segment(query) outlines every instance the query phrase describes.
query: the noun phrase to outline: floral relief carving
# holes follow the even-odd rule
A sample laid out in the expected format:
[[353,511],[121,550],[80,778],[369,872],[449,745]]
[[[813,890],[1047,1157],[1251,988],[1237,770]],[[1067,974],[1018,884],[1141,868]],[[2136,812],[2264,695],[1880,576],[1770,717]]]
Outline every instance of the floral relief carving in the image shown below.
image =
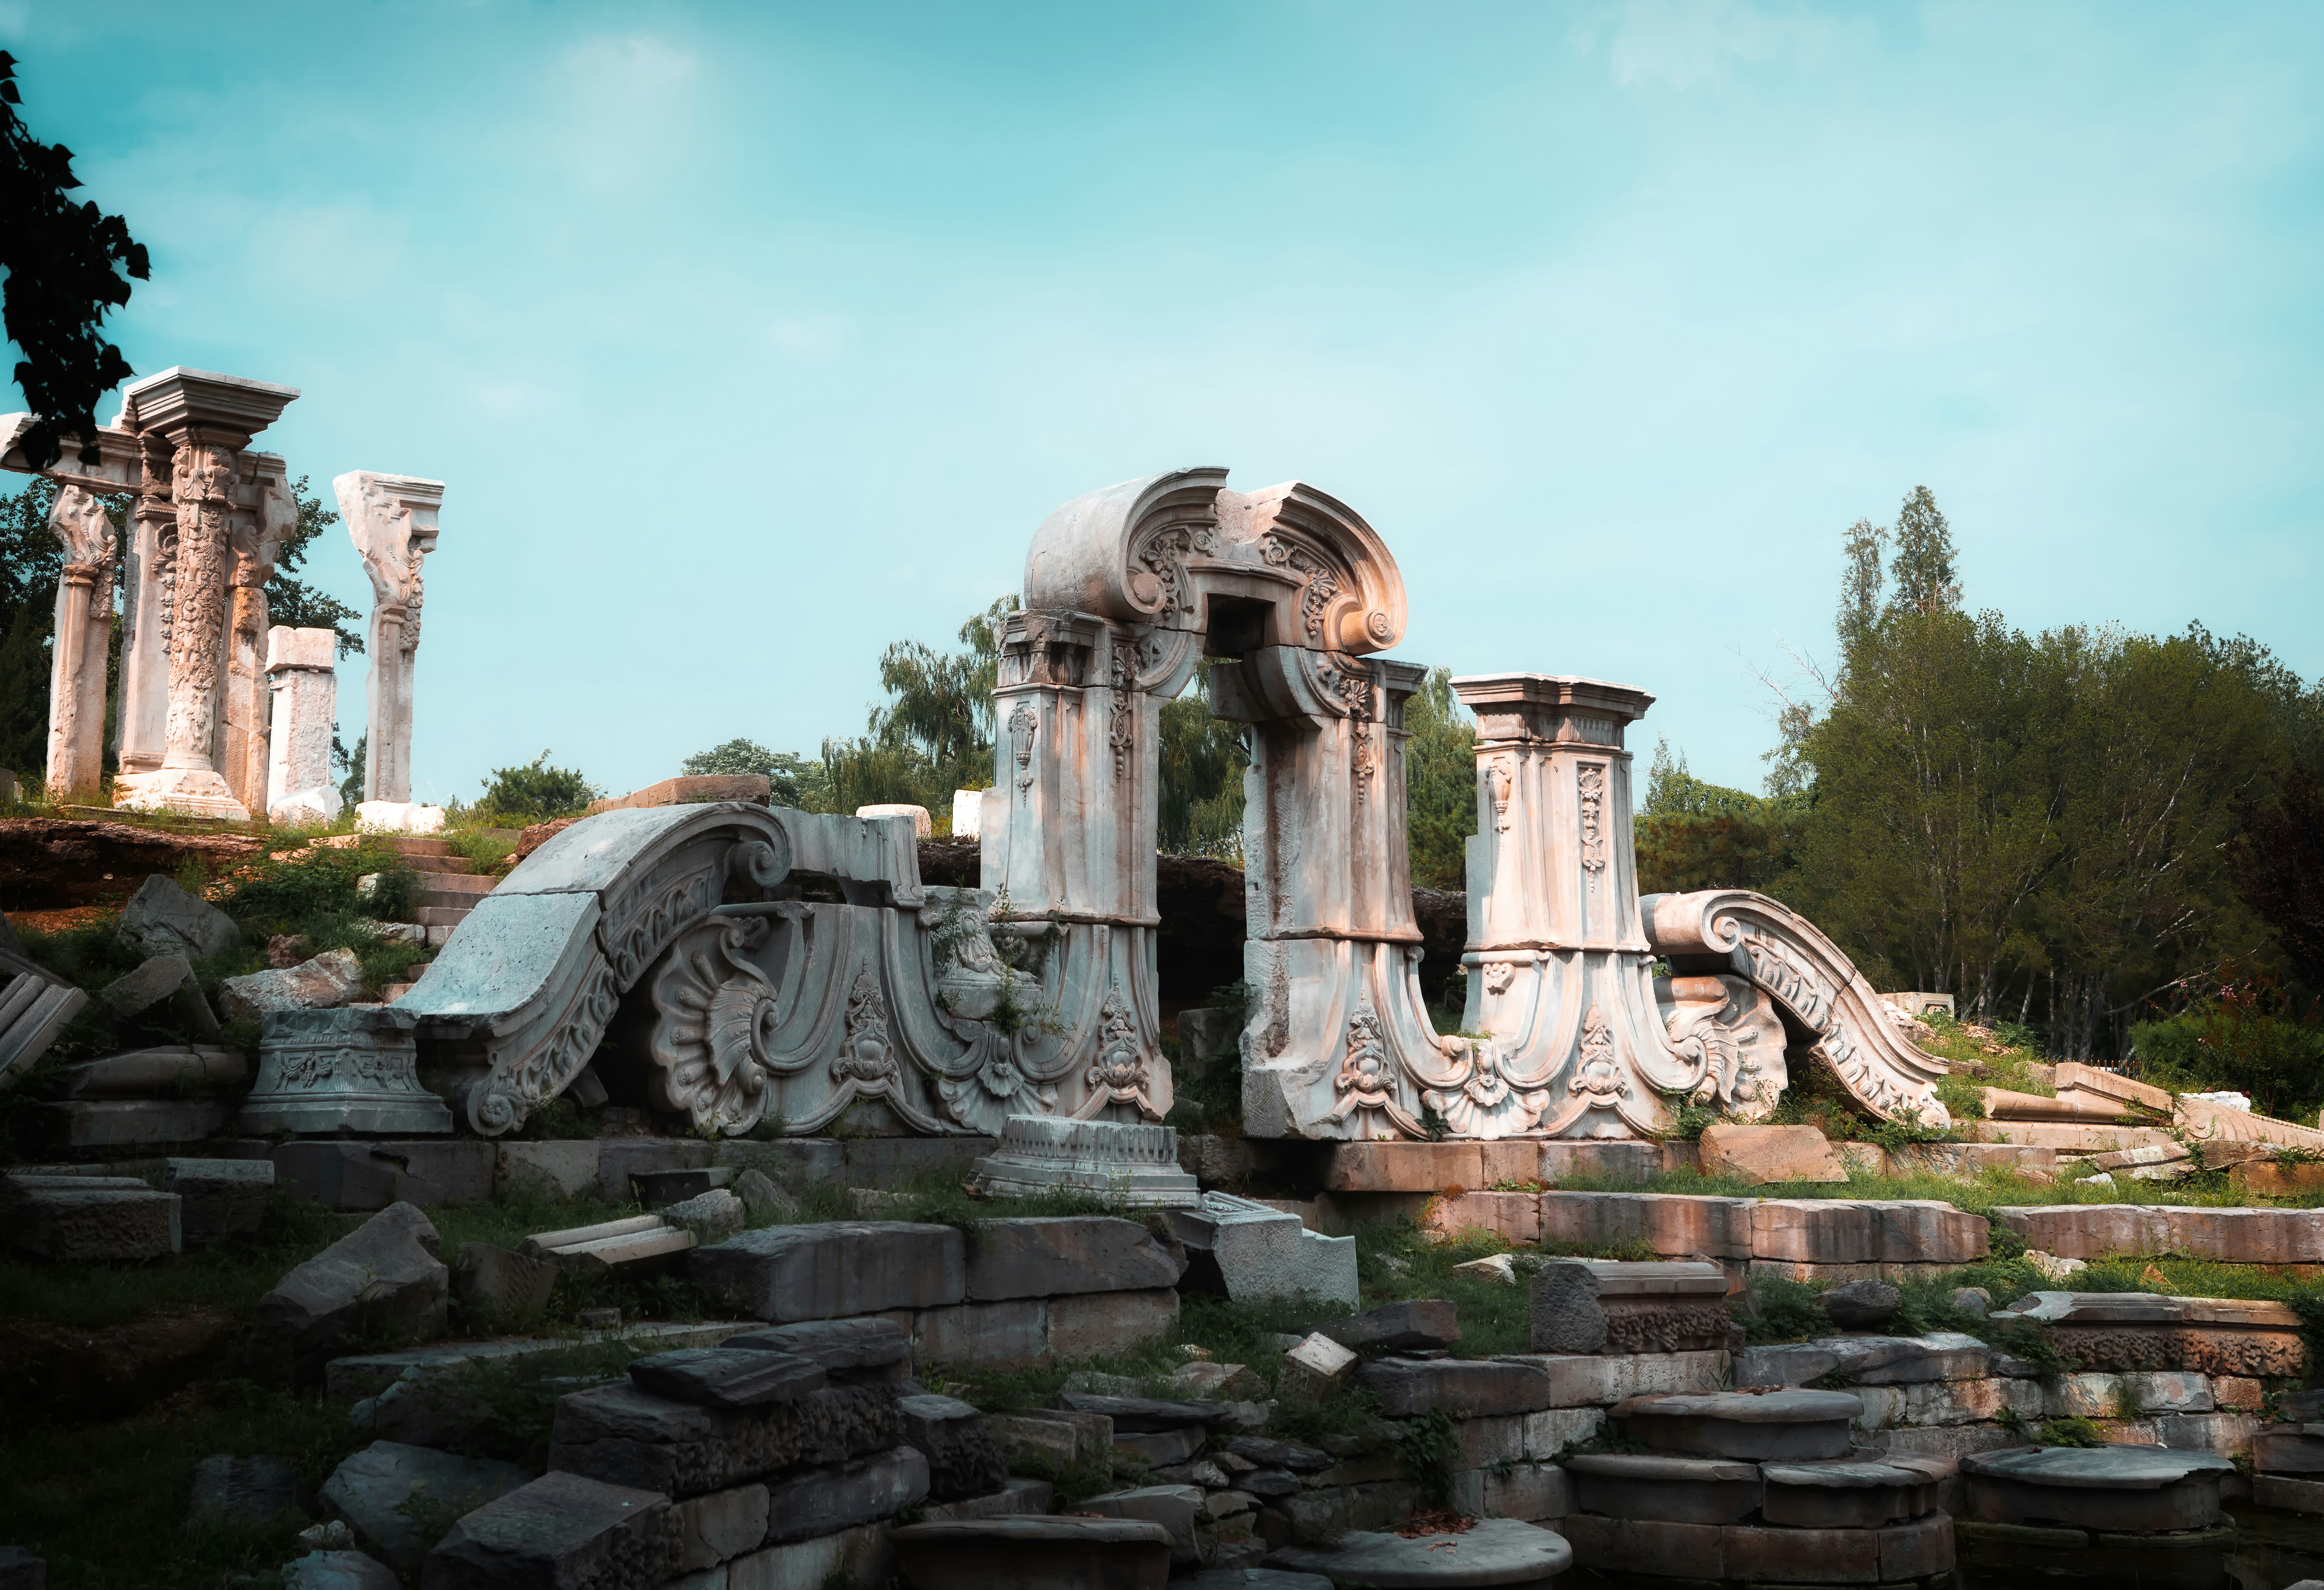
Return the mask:
[[1028,702],[1019,700],[1010,716],[1007,726],[1018,772],[1015,783],[1020,790],[1029,790],[1036,781],[1031,768],[1034,742],[1038,727],[1038,716]]
[[1507,832],[1510,827],[1510,812],[1514,789],[1514,772],[1513,759],[1507,755],[1495,756],[1488,767],[1497,831]]
[[769,1042],[777,1017],[775,990],[755,966],[742,957],[746,930],[742,919],[715,919],[680,940],[652,981],[650,997],[663,1019],[656,1024],[650,1051],[659,1070],[656,1087],[670,1107],[685,1112],[696,1129],[712,1128],[731,1133],[748,1130],[763,1114],[769,1077]]
[[1345,1039],[1342,1063],[1334,1083],[1337,1098],[1332,1114],[1335,1120],[1378,1112],[1404,1136],[1419,1137],[1426,1135],[1419,1122],[1399,1103],[1400,1082],[1388,1050],[1379,1017],[1368,998],[1360,1002],[1350,1021]]
[[1600,878],[1607,867],[1607,842],[1604,821],[1604,803],[1606,793],[1606,768],[1602,763],[1587,763],[1581,764],[1577,777],[1578,806],[1582,845],[1581,864],[1585,872],[1589,891],[1595,892]]
[[1341,592],[1339,581],[1327,564],[1278,532],[1271,532],[1261,538],[1261,558],[1268,567],[1287,569],[1302,577],[1305,583],[1301,604],[1303,625],[1311,643],[1323,641],[1324,616],[1333,599]]
[[1619,1063],[1611,1027],[1600,1008],[1594,1002],[1589,1008],[1583,1021],[1578,1065],[1568,1085],[1570,1094],[1587,1099],[1590,1108],[1613,1108],[1630,1095],[1631,1086]]
[[1112,754],[1114,776],[1118,781],[1127,775],[1134,744],[1136,661],[1134,648],[1118,638],[1110,648],[1110,679],[1111,697],[1108,719],[1108,737]]
[[1160,1119],[1152,1097],[1148,1057],[1140,1042],[1130,1006],[1118,988],[1109,988],[1100,1006],[1099,1055],[1084,1077],[1093,1090],[1078,1114],[1081,1118],[1094,1118],[1111,1104],[1133,1105],[1145,1118]]

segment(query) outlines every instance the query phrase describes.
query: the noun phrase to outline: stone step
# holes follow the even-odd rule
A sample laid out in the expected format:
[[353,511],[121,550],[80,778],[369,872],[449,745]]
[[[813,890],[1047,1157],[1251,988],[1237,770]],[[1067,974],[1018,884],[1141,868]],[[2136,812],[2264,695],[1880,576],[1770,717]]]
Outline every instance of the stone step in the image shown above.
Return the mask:
[[448,857],[456,855],[449,841],[439,837],[401,835],[385,837],[388,846],[408,856],[433,856]]
[[460,897],[439,903],[469,903],[492,891],[497,880],[487,875],[448,874],[428,874],[422,880],[421,895],[438,894]]
[[406,857],[408,864],[414,871],[429,875],[466,874],[474,872],[475,864],[464,857],[449,855],[421,855]]
[[452,906],[438,904],[424,904],[417,907],[412,913],[419,926],[448,929],[456,928],[469,915],[473,907],[466,904]]

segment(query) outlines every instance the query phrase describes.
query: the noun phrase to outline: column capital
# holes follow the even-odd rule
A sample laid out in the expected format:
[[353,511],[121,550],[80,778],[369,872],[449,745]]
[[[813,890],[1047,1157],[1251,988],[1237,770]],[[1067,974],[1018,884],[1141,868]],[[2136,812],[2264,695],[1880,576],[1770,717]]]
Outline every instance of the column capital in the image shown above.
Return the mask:
[[279,417],[287,405],[300,396],[300,389],[262,381],[181,367],[171,367],[132,384],[124,391],[120,426],[133,431],[160,431],[175,445],[193,443],[221,446],[238,451]]
[[1654,695],[1637,688],[1593,679],[1532,673],[1508,673],[1457,678],[1451,682],[1456,694],[1477,716],[1480,742],[1591,745],[1620,749],[1625,726],[1643,716],[1655,700]]

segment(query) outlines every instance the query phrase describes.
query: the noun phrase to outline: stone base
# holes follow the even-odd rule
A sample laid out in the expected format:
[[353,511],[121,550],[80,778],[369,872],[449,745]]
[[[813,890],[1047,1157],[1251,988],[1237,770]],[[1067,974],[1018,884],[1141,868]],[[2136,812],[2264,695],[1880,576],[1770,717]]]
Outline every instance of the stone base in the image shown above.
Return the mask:
[[347,1211],[376,1210],[401,1200],[420,1205],[475,1206],[490,1201],[498,1154],[494,1142],[480,1140],[297,1141],[278,1145],[272,1154],[278,1179],[327,1208]]
[[2183,1531],[2144,1533],[2103,1533],[2075,1529],[1958,1521],[1955,1526],[1960,1562],[2018,1576],[2053,1576],[2063,1584],[2139,1585],[2140,1590],[2214,1590],[2226,1582],[2225,1559],[2238,1539],[2233,1519],[2223,1519],[2218,1526]]
[[163,769],[149,773],[119,775],[115,782],[115,809],[152,812],[171,812],[189,816],[243,822],[250,821],[250,811],[235,799],[221,776],[210,769]]
[[1177,1164],[1176,1131],[1157,1123],[1089,1121],[1014,1115],[1005,1123],[996,1152],[974,1161],[971,1172],[976,1192],[988,1197],[1026,1197],[1061,1191],[1084,1192],[1135,1207],[1199,1207],[1202,1197],[1197,1181]]
[[237,1118],[244,1130],[259,1132],[398,1134],[451,1132],[454,1125],[446,1103],[419,1085],[416,1069],[415,1018],[391,1006],[358,1005],[334,1009],[268,1011],[263,1016],[259,1079]]
[[938,1137],[901,1136],[842,1140],[825,1137],[787,1138],[770,1142],[739,1139],[716,1143],[711,1158],[715,1164],[758,1169],[784,1186],[796,1188],[809,1183],[885,1188],[940,1176],[950,1178],[966,1174],[975,1159],[994,1153],[999,1141],[988,1134]]
[[1686,1580],[1794,1585],[1821,1584],[1895,1585],[1932,1581],[1950,1574],[1956,1551],[1953,1521],[1942,1513],[1875,1529],[1799,1529],[1739,1524],[1720,1525],[1614,1518],[1572,1512],[1558,1526],[1582,1567],[1625,1574]]

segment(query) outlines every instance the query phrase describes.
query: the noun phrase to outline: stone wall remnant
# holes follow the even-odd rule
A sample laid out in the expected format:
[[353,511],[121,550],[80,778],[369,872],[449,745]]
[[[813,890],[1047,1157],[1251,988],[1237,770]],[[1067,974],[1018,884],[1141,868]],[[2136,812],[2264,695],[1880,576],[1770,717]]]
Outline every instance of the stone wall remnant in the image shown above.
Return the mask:
[[269,633],[264,674],[272,695],[272,719],[264,807],[271,821],[280,825],[320,826],[337,819],[344,802],[331,773],[330,753],[337,716],[336,632],[330,629],[274,626]]

